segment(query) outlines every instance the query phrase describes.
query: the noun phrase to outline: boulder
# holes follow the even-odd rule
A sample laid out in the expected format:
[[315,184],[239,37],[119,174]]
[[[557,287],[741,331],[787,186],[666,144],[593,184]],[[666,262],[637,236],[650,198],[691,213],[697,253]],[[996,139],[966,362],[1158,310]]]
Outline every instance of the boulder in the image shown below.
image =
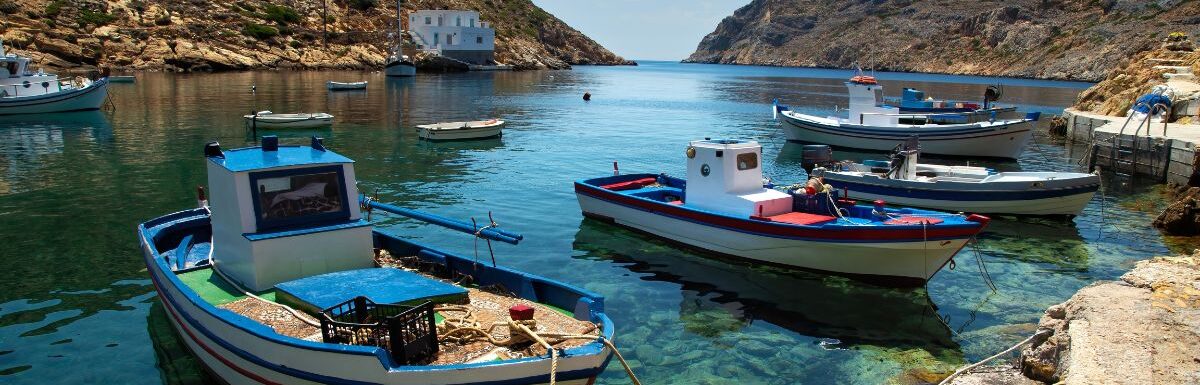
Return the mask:
[[1170,235],[1195,235],[1200,234],[1200,205],[1197,201],[1200,196],[1200,188],[1191,187],[1181,194],[1176,201],[1164,209],[1153,222],[1153,226]]

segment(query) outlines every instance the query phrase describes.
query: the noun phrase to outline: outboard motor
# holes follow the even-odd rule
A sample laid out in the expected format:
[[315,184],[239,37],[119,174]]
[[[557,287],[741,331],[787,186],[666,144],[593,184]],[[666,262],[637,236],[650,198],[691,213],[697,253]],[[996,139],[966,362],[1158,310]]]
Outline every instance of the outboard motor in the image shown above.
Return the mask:
[[818,165],[824,165],[832,162],[832,149],[827,145],[803,145],[801,163],[807,174],[811,175],[814,168]]
[[1000,99],[1002,92],[998,85],[989,85],[985,91],[984,95],[983,104],[983,108],[986,109],[990,108],[991,103]]

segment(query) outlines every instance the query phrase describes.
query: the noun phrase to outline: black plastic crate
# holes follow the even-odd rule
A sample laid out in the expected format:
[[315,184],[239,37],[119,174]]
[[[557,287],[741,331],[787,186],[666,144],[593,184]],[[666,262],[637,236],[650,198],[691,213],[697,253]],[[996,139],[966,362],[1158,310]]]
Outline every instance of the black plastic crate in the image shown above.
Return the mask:
[[322,313],[321,325],[323,341],[327,343],[333,343],[383,347],[389,351],[394,360],[401,364],[415,364],[429,361],[438,351],[433,305],[429,301],[417,306],[377,304],[365,297],[360,296],[326,309]]

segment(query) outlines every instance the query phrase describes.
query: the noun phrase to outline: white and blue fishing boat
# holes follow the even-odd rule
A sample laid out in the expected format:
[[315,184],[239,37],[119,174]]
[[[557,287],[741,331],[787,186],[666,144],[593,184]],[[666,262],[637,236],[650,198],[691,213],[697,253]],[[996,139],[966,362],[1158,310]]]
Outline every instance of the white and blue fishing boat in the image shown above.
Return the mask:
[[395,44],[393,51],[386,63],[384,71],[386,76],[391,77],[414,77],[416,74],[416,66],[409,56],[403,54],[403,43],[405,39],[406,33],[403,26],[404,19],[401,14],[404,0],[397,0],[396,4],[397,16],[397,32]]
[[821,164],[810,174],[860,200],[883,200],[891,204],[951,211],[991,214],[1035,215],[1078,215],[1090,201],[1100,186],[1100,176],[1095,174],[1067,172],[1000,172],[984,167],[936,165],[918,163],[920,149],[916,138],[912,138],[897,148],[890,160],[869,160],[862,163],[845,162],[829,162],[831,149],[826,146],[806,146],[804,156],[814,158],[803,160],[805,166]]
[[783,191],[765,187],[760,166],[761,148],[756,142],[735,140],[704,140],[691,142],[687,150],[687,179],[651,174],[618,175],[577,181],[574,188],[584,215],[643,231],[666,239],[720,254],[766,263],[834,273],[898,285],[919,285],[932,277],[990,221],[987,217],[911,209],[895,209],[857,204],[840,198],[837,191],[824,185],[800,186]]
[[981,157],[1017,158],[1033,134],[1033,123],[1041,116],[1036,111],[1020,118],[1007,118],[1004,111],[983,110],[957,113],[904,113],[900,108],[884,104],[882,96],[883,89],[873,76],[858,75],[845,82],[849,92],[848,117],[831,116],[823,117],[801,113],[774,101],[772,108],[773,114],[784,122],[787,140],[792,141],[833,145],[839,147],[885,151],[912,135],[919,135],[925,144],[925,152],[932,154]]
[[201,207],[171,214],[139,224],[137,231],[151,279],[172,325],[209,372],[229,384],[592,384],[613,354],[613,324],[605,314],[604,297],[563,283],[434,248],[374,229],[368,220],[371,209],[399,214],[493,240],[516,244],[522,236],[495,228],[495,223],[482,227],[358,197],[352,160],[328,150],[314,137],[311,146],[280,146],[274,137],[263,137],[262,146],[224,151],[213,141],[205,149],[212,206],[201,196]]
[[92,110],[98,110],[106,100],[108,80],[104,78],[95,81],[80,77],[70,81],[61,81],[58,76],[39,70],[33,73],[29,68],[30,58],[5,52],[2,41],[0,41],[0,115],[34,114]]

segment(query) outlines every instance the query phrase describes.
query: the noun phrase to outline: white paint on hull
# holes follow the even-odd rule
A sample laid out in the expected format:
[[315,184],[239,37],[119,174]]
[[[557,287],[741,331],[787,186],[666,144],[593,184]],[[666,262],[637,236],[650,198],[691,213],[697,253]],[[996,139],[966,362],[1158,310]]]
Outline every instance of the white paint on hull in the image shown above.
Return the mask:
[[84,89],[61,92],[61,95],[48,97],[41,95],[27,98],[23,97],[12,97],[0,98],[0,115],[49,113],[100,109],[107,96],[108,80],[101,80]]
[[877,243],[855,242],[820,242],[779,238],[746,233],[708,226],[647,212],[605,201],[581,194],[576,194],[583,212],[614,219],[616,223],[675,241],[723,254],[778,264],[845,274],[860,274],[928,280],[965,245],[966,239],[945,241]]
[[1077,194],[1063,197],[1023,200],[991,201],[951,201],[924,199],[865,193],[849,190],[850,199],[869,201],[881,199],[892,205],[919,207],[946,211],[985,214],[1044,215],[1078,215],[1086,206],[1094,196],[1092,192]]
[[[975,156],[1005,158],[1017,158],[1034,132],[1022,123],[1003,128],[997,127],[995,133],[1000,135],[985,136],[981,137],[976,134],[968,134],[961,138],[934,139],[921,137],[921,153],[962,156]],[[804,125],[812,123],[798,123],[796,118],[789,116],[785,112],[783,119],[787,140],[806,142],[828,144],[833,146],[884,151],[890,151],[903,140],[894,138],[878,139],[827,133],[811,129]],[[890,130],[889,135],[921,134],[922,128],[912,128],[907,131]],[[830,127],[825,130],[836,131],[837,127]]]

